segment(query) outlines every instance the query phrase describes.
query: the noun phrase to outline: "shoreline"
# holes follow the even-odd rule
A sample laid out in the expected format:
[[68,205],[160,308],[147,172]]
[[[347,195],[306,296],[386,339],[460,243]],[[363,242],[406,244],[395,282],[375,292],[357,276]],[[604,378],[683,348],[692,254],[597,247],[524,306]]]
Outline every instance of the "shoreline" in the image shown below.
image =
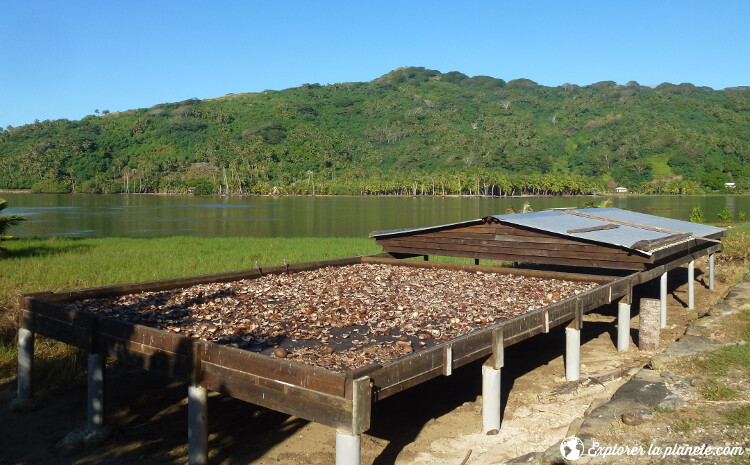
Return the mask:
[[44,193],[32,192],[28,189],[0,189],[0,194],[28,194],[51,195],[125,195],[154,196],[213,197],[235,197],[239,198],[248,197],[319,197],[323,198],[340,197],[375,198],[436,198],[509,199],[536,198],[561,198],[584,197],[600,198],[605,197],[656,197],[660,196],[673,197],[735,196],[746,196],[750,193],[721,193],[717,192],[696,194],[667,194],[663,193],[655,194],[630,193],[564,194],[552,194],[544,195],[540,194],[506,195],[483,195],[455,194],[435,195],[431,194],[415,195],[384,194],[376,195],[348,194],[239,194],[221,194],[199,195],[184,193],[81,193],[77,192],[61,193]]

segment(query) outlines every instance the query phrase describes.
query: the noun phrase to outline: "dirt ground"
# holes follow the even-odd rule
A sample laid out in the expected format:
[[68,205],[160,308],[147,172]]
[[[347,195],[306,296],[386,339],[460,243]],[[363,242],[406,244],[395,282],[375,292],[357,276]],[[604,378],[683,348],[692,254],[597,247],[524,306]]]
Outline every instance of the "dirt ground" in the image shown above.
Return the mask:
[[[638,351],[634,344],[625,354],[615,351],[617,307],[613,305],[586,316],[582,334],[581,383],[565,383],[563,361],[564,331],[561,327],[508,348],[502,373],[503,421],[500,433],[494,436],[481,435],[481,362],[456,369],[451,376],[437,378],[374,404],[370,431],[362,436],[362,464],[461,464],[468,455],[467,464],[500,463],[529,452],[543,450],[564,438],[571,422],[582,416],[595,398],[608,397],[654,355]],[[38,392],[38,405],[29,412],[13,412],[7,407],[15,392],[15,379],[0,379],[0,464],[74,464],[187,463],[187,421],[186,386],[120,366],[108,368],[105,384],[107,421],[113,435],[110,440],[93,449],[64,456],[55,446],[69,432],[85,425],[86,387],[78,384],[63,392]],[[214,394],[209,398],[210,464],[254,463],[259,464],[327,464],[335,462],[335,430],[240,401]],[[726,293],[730,284],[718,282],[716,290],[708,291],[705,259],[696,265],[696,310],[687,310],[682,303],[687,301],[686,268],[669,272],[668,326],[662,333],[661,349],[682,335],[688,323]],[[636,297],[658,298],[658,280],[636,288]],[[632,336],[637,341],[638,311],[633,307]]]

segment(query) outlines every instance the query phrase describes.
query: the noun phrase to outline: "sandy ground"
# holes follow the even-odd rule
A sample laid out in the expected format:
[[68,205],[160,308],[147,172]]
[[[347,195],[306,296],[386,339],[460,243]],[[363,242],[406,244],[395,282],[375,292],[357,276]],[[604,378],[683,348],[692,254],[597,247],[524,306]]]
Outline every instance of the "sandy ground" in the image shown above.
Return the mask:
[[[481,435],[481,362],[457,369],[452,376],[437,378],[373,405],[371,428],[362,438],[362,464],[460,464],[471,450],[467,464],[500,463],[529,452],[543,450],[565,437],[569,424],[583,415],[596,398],[607,398],[654,354],[640,352],[633,346],[625,353],[615,352],[616,305],[586,316],[582,336],[581,383],[565,383],[563,362],[564,332],[560,327],[507,349],[502,377],[504,408],[502,429],[497,436]],[[68,432],[85,425],[85,386],[74,386],[63,392],[39,392],[39,405],[29,413],[11,412],[7,407],[15,392],[15,379],[0,379],[0,463],[7,464],[186,463],[187,437],[186,385],[118,366],[108,369],[106,382],[107,422],[114,434],[110,440],[94,449],[63,456],[55,446]],[[215,394],[209,399],[210,464],[256,463],[261,464],[309,463],[326,464],[335,462],[335,430]],[[696,311],[683,308],[687,298],[686,269],[670,272],[669,326],[662,334],[662,349],[681,335],[689,322],[725,293],[728,286],[719,282],[714,292],[704,287],[703,261],[696,267]],[[658,281],[637,289],[637,296],[658,298]],[[637,309],[633,309],[632,327],[637,329]]]

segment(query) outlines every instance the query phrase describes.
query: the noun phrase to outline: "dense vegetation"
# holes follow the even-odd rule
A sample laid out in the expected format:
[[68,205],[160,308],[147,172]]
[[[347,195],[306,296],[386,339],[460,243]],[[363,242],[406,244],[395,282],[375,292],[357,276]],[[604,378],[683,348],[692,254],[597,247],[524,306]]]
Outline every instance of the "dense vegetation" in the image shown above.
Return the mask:
[[737,192],[748,189],[750,150],[750,87],[716,90],[687,84],[662,84],[653,89],[631,82],[623,86],[607,81],[585,86],[544,87],[524,78],[508,82],[485,76],[470,77],[458,72],[442,73],[422,68],[400,68],[370,82],[327,85],[309,84],[281,91],[231,95],[209,100],[194,99],[118,113],[98,112],[79,121],[55,120],[0,130],[0,189],[31,189],[38,192],[185,192],[192,186],[197,194],[225,193],[334,194],[476,194],[489,195],[586,193],[622,185],[641,192],[684,193],[724,189],[724,182],[737,182]]

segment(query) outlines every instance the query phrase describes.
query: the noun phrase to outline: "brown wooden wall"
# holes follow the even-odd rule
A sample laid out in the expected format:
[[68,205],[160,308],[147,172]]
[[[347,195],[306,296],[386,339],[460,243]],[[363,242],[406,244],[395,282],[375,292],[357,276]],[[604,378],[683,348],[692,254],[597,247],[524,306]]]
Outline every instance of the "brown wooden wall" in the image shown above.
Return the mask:
[[642,270],[651,262],[650,258],[619,247],[584,242],[533,230],[498,224],[481,224],[386,238],[377,238],[376,243],[382,246],[385,251],[393,254],[432,255],[452,256],[528,263],[623,269]]

